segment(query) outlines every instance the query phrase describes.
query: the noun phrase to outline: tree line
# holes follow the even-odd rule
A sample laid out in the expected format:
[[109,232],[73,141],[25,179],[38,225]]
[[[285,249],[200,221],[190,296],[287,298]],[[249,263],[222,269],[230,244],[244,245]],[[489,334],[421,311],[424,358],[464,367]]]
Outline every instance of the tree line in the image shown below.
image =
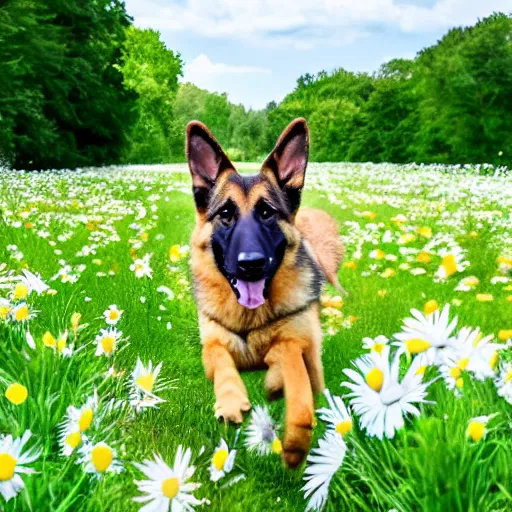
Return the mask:
[[280,103],[270,102],[264,110],[253,110],[231,103],[226,94],[212,93],[180,80],[185,66],[180,54],[166,47],[157,31],[135,28],[122,0],[5,0],[0,5],[0,160],[10,166],[27,169],[55,168],[124,163],[184,162],[184,131],[189,120],[196,119],[206,122],[233,160],[256,160],[268,153],[282,129],[293,117],[306,116],[311,128],[311,159],[315,161],[365,161],[512,164],[512,16],[497,13],[470,27],[452,29],[435,45],[420,51],[414,60],[396,59],[384,64],[375,74],[355,73],[342,69],[299,77],[296,87]]

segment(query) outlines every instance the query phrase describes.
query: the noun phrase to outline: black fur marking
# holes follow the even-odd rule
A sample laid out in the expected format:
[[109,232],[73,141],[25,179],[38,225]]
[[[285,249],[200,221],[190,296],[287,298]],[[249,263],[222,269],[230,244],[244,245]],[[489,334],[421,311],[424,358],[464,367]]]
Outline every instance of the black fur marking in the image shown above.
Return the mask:
[[292,213],[296,211],[300,207],[302,188],[288,187],[284,187],[284,193],[285,193],[290,210]]
[[210,196],[210,189],[207,187],[200,187],[194,186],[193,189],[194,201],[198,210],[207,210]]
[[312,293],[315,297],[319,297],[323,283],[325,282],[325,276],[323,272],[319,266],[316,262],[311,256],[307,250],[305,245],[303,241],[301,241],[298,251],[297,255],[296,264],[297,267],[308,267],[312,270],[313,274],[313,279],[310,285]]

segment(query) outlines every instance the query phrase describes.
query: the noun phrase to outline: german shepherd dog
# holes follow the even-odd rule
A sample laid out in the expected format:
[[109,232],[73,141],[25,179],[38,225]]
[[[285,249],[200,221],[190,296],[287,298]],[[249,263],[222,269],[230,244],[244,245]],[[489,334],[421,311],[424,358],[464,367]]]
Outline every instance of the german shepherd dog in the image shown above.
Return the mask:
[[186,153],[193,183],[193,192],[197,213],[191,244],[191,263],[202,344],[202,357],[207,377],[213,380],[215,395],[215,415],[227,422],[242,423],[244,413],[251,407],[239,370],[268,368],[264,385],[271,398],[284,394],[286,404],[286,429],[282,445],[282,457],[288,467],[297,467],[309,451],[314,415],[313,393],[322,392],[324,385],[321,351],[322,336],[319,315],[319,299],[322,284],[325,278],[339,288],[337,272],[343,256],[343,246],[336,221],[320,210],[299,208],[309,151],[309,131],[305,119],[296,119],[285,129],[257,175],[248,177],[239,174],[207,127],[198,121],[192,121],[187,127]]

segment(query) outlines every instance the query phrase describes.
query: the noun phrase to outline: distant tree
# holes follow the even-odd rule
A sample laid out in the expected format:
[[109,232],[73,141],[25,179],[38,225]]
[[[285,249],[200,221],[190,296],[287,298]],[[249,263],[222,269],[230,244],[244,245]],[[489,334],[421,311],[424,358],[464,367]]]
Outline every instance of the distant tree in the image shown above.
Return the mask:
[[90,2],[75,0],[7,0],[0,8],[0,129],[1,151],[14,167],[32,169],[54,167],[73,167],[118,162],[126,140],[126,128],[132,124],[135,95],[124,87],[121,72],[115,67],[121,63],[121,47],[125,38],[125,29],[131,23],[121,0],[97,0]]

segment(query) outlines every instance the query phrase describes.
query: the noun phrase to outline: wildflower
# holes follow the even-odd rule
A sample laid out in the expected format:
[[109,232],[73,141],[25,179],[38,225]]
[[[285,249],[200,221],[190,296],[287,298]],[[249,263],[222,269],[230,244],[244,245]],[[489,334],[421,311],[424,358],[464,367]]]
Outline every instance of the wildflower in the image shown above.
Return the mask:
[[343,263],[343,268],[346,268],[354,270],[357,266],[356,262],[352,261],[348,261]]
[[130,266],[130,270],[134,272],[137,278],[141,278],[146,277],[152,279],[152,270],[150,266],[150,261],[152,254],[147,254],[141,259],[136,259],[132,265]]
[[24,488],[24,483],[20,475],[35,473],[34,470],[26,465],[32,463],[40,456],[40,452],[33,448],[25,453],[22,453],[25,446],[31,436],[30,430],[26,430],[21,438],[13,439],[12,435],[0,435],[0,491],[6,502],[12,498],[16,497],[20,490]]
[[387,294],[387,290],[383,289],[379,290],[378,289],[377,295],[378,293],[378,296],[382,298],[386,296]]
[[33,315],[31,313],[27,304],[23,302],[14,307],[10,312],[11,316],[16,322],[21,323],[29,320]]
[[439,253],[442,258],[441,264],[438,269],[435,277],[437,281],[441,281],[445,280],[457,272],[462,272],[470,264],[464,260],[464,255],[461,249],[456,247],[450,251],[444,250]]
[[67,408],[66,415],[61,423],[60,430],[72,433],[78,431],[82,433],[86,432],[92,425],[97,405],[97,401],[95,397],[89,397],[83,405],[79,408],[72,405]]
[[462,291],[467,292],[471,290],[476,287],[480,283],[479,279],[475,276],[470,276],[462,279],[455,289],[457,291]]
[[432,258],[428,252],[422,251],[417,255],[416,260],[417,262],[422,263],[430,263],[432,259]]
[[73,334],[76,336],[80,328],[80,321],[82,317],[81,313],[75,312],[71,317],[71,323]]
[[321,303],[323,307],[338,309],[341,309],[343,306],[343,297],[339,296],[330,297],[324,294],[321,298]]
[[169,467],[156,453],[153,460],[144,460],[142,464],[135,463],[134,466],[142,472],[150,480],[135,481],[139,491],[145,495],[133,498],[135,502],[146,503],[142,509],[149,510],[156,510],[177,512],[182,510],[191,511],[195,506],[203,504],[206,500],[200,500],[194,497],[192,493],[202,484],[187,482],[194,475],[195,467],[190,466],[191,456],[191,449],[184,450],[179,445],[175,458],[173,468]]
[[498,390],[498,394],[507,400],[507,402],[512,403],[512,363],[506,363],[501,370],[498,377],[496,381],[496,385]]
[[432,228],[425,226],[424,227],[420,227],[417,229],[417,233],[421,236],[425,238],[430,239],[432,236]]
[[260,455],[267,455],[273,452],[280,452],[280,445],[276,432],[276,426],[270,416],[266,406],[255,406],[252,412],[250,422],[245,431],[246,438],[245,445],[249,451],[255,451]]
[[336,396],[332,396],[327,388],[324,393],[330,407],[317,410],[317,412],[322,420],[329,423],[329,428],[343,436],[350,432],[352,429],[352,419],[347,408],[340,397]]
[[346,445],[341,436],[331,431],[325,434],[324,438],[320,439],[318,448],[313,448],[307,459],[307,466],[304,473],[305,484],[302,489],[305,499],[310,498],[305,511],[311,510],[318,511],[322,510],[326,503],[331,480],[342,464],[346,453]]
[[22,282],[18,282],[15,286],[13,293],[13,300],[18,301],[22,299],[26,299],[29,294],[29,290],[27,285]]
[[90,443],[84,444],[82,448],[79,451],[81,456],[77,463],[84,465],[84,471],[87,473],[92,473],[98,478],[108,472],[113,472],[118,473],[124,470],[122,463],[116,459],[116,450],[104,442],[100,442],[94,445]]
[[10,302],[6,299],[2,298],[0,298],[0,319],[4,321],[7,320],[7,319],[13,308],[13,307]]
[[382,335],[379,335],[374,339],[367,337],[363,338],[363,348],[377,352],[380,354],[384,348],[389,342],[388,338]]
[[388,278],[396,276],[396,271],[392,268],[387,268],[379,275],[384,278]]
[[393,344],[399,348],[399,352],[405,352],[409,354],[418,354],[425,353],[425,357],[429,364],[436,363],[434,364],[442,363],[444,354],[453,350],[453,341],[450,337],[456,326],[457,322],[457,316],[453,321],[449,322],[449,305],[446,305],[441,312],[437,310],[427,316],[414,309],[410,311],[413,318],[406,318],[402,327],[402,332],[395,334],[394,338],[398,341]]
[[482,293],[476,295],[476,300],[482,302],[489,302],[494,300],[494,298],[492,294],[486,294]]
[[360,372],[345,368],[344,372],[353,382],[344,382],[343,385],[352,391],[346,396],[350,397],[350,404],[354,412],[360,416],[360,426],[366,430],[370,436],[376,436],[381,440],[385,434],[388,438],[393,438],[396,431],[404,427],[404,415],[411,414],[419,417],[420,411],[412,403],[432,403],[425,400],[429,383],[422,383],[422,375],[417,373],[421,363],[419,358],[415,358],[400,383],[399,378],[400,353],[396,354],[391,364],[389,362],[389,350],[385,349],[380,356],[373,352],[356,360],[354,364]]
[[216,482],[222,478],[228,473],[231,472],[234,466],[234,462],[236,455],[236,450],[229,450],[227,443],[221,437],[220,443],[215,451],[209,468],[211,481]]
[[468,426],[466,432],[466,436],[474,442],[478,442],[485,437],[487,431],[486,427],[488,423],[496,414],[494,414],[487,416],[482,416],[473,418],[468,422]]
[[97,337],[96,335],[95,343],[97,344],[97,348],[95,354],[96,356],[100,356],[103,354],[107,357],[111,357],[115,351],[118,343],[123,334],[114,327],[110,327],[109,329],[102,329]]
[[158,404],[166,402],[155,394],[165,389],[169,385],[167,381],[157,381],[163,363],[159,363],[153,370],[153,364],[150,360],[146,368],[142,361],[138,358],[134,369],[132,373],[130,387],[130,404],[136,408],[139,413],[142,408],[149,407],[156,407]]
[[498,334],[498,338],[500,341],[504,341],[511,340],[512,338],[512,329],[503,329],[505,330],[500,330]]
[[28,392],[27,388],[23,385],[19,383],[14,383],[9,385],[5,393],[5,397],[14,405],[20,405],[25,402],[28,396]]
[[78,424],[66,422],[60,425],[59,439],[58,441],[60,446],[62,455],[68,457],[81,445],[83,441],[87,440],[87,438],[81,431]]
[[180,245],[176,244],[170,247],[169,254],[171,263],[175,263],[179,261],[184,258],[188,251],[188,247],[186,246],[180,247]]
[[439,309],[439,305],[437,301],[432,299],[425,303],[424,307],[424,311],[425,315],[428,315]]
[[384,251],[380,249],[377,249],[370,252],[369,255],[370,258],[380,260],[384,259],[386,255]]
[[118,309],[117,305],[110,305],[107,310],[103,311],[103,315],[107,324],[110,325],[116,325],[120,319],[124,311]]

